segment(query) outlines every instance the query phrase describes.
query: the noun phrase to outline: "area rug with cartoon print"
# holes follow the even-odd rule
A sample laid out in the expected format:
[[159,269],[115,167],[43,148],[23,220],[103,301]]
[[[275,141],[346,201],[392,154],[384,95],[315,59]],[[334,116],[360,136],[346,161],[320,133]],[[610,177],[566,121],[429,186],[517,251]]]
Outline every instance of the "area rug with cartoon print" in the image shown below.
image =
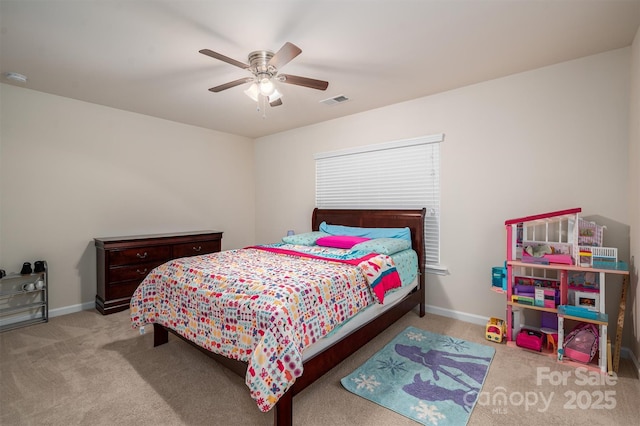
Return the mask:
[[466,425],[479,395],[495,352],[492,347],[425,331],[414,327],[408,327],[366,362],[352,373],[341,380],[342,385],[351,392],[414,420],[422,425]]

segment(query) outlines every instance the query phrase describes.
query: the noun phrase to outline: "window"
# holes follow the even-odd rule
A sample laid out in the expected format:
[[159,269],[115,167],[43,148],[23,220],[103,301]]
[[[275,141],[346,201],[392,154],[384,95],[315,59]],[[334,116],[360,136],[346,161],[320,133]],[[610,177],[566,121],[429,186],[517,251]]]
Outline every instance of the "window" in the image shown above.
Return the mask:
[[443,134],[429,136],[332,152],[316,154],[316,206],[320,208],[409,209],[426,207],[425,231],[425,253],[427,271],[439,273],[444,271],[440,264],[440,199],[439,144],[445,139]]

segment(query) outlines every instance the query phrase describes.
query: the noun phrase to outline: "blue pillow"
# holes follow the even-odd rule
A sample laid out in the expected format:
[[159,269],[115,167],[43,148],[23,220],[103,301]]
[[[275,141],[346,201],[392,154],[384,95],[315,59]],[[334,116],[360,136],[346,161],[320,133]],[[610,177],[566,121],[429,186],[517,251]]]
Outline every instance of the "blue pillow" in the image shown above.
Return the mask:
[[371,239],[357,244],[351,247],[351,251],[363,251],[369,253],[375,253],[388,255],[392,255],[398,252],[412,248],[411,247],[411,243],[404,239],[392,238],[379,238],[375,239]]
[[282,240],[284,243],[297,245],[312,246],[316,245],[316,241],[320,238],[328,236],[330,234],[322,232],[315,231],[311,232],[291,235],[283,237]]
[[410,228],[407,227],[403,228],[368,228],[352,227],[340,225],[332,225],[322,222],[319,227],[319,231],[334,235],[353,236],[366,237],[371,239],[382,238],[397,238],[411,241],[411,237]]

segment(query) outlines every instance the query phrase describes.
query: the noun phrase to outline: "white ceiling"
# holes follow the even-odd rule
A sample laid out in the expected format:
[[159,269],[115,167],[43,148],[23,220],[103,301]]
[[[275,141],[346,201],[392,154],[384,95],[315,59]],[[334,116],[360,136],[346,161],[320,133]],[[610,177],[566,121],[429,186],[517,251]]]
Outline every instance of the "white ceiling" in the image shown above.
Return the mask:
[[[477,0],[473,1],[445,0],[226,0],[147,0],[0,0],[0,69],[2,82],[84,101],[253,138],[336,118],[532,69],[631,45],[640,23],[640,0],[617,1],[609,0]],[[250,51],[263,49],[276,51],[288,40],[301,48],[302,53],[279,71],[330,82],[326,92],[280,83],[283,106],[266,108],[266,119],[244,92],[245,85],[214,94],[206,89],[249,75],[246,71],[197,52],[205,47],[245,63]],[[9,71],[27,75],[27,84],[13,83],[3,76]],[[349,102],[328,106],[318,101],[338,95],[348,96]]]

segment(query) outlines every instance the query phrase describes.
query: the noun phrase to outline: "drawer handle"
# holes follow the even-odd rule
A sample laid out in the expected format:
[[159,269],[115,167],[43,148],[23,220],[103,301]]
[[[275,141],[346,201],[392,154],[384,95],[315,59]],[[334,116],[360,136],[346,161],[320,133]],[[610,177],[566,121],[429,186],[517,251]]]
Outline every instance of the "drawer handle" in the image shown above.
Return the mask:
[[139,273],[141,275],[146,275],[146,274],[148,270],[146,267],[143,271],[141,271],[138,269],[136,270],[138,274]]
[[145,252],[142,254],[138,253],[136,254],[138,258],[143,259],[147,257],[149,253]]
[[195,247],[195,245],[192,249],[196,252],[199,252],[203,249],[202,248],[201,246]]

